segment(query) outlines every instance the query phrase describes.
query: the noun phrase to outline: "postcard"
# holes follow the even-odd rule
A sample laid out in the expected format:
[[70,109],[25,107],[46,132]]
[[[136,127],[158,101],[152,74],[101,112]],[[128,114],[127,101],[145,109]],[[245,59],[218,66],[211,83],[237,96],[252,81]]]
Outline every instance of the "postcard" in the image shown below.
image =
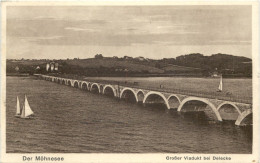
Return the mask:
[[258,3],[253,1],[213,2],[170,2],[125,1],[51,2],[10,2],[1,2],[1,107],[1,162],[7,163],[22,162],[160,162],[228,162],[232,163],[259,162],[259,16]]

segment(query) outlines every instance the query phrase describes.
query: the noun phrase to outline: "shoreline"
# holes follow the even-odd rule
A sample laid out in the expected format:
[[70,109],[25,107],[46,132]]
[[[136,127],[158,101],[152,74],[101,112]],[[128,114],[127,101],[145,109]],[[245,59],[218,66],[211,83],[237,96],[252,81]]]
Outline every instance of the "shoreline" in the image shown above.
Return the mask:
[[[149,74],[143,75],[145,74],[140,75],[136,74],[137,75],[123,76],[102,76],[104,75],[98,76],[90,76],[70,74],[39,74],[42,75],[53,75],[59,77],[74,77],[79,78],[77,77],[90,78],[126,78],[153,78],[160,77],[173,78],[177,77],[190,78],[205,78],[212,79],[221,78],[218,76],[219,77],[214,77],[198,75],[190,75],[180,74],[182,75],[174,74]],[[37,74],[21,73],[23,74],[15,73],[6,73],[6,76],[12,76],[23,77],[27,77],[36,75]],[[228,79],[252,79],[252,77],[245,77],[237,76],[233,77],[229,76],[223,76],[223,78]]]

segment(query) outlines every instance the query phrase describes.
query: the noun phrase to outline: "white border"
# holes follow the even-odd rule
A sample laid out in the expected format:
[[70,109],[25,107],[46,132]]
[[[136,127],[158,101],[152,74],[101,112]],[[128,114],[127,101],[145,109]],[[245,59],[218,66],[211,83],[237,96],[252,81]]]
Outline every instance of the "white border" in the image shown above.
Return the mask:
[[[259,162],[259,117],[259,88],[258,84],[259,80],[258,72],[259,64],[259,18],[258,3],[254,1],[234,1],[228,2],[202,1],[198,2],[194,1],[177,2],[169,1],[151,1],[146,0],[138,1],[139,0],[132,1],[106,1],[100,0],[84,2],[80,1],[76,2],[69,1],[55,2],[42,2],[43,0],[40,2],[2,2],[1,6],[2,18],[2,26],[1,30],[2,34],[1,39],[2,52],[1,61],[1,122],[1,157],[0,162],[22,162],[22,156],[51,156],[64,157],[66,162],[136,162],[197,162],[199,161],[172,161],[166,160],[166,156],[182,156],[180,157],[189,156],[212,156],[227,156],[233,159],[230,161],[226,161],[222,160],[218,161],[203,161],[203,160],[198,162],[236,162],[236,163],[243,162]],[[145,154],[75,154],[77,153],[69,154],[58,153],[30,154],[12,154],[6,153],[6,110],[5,106],[6,100],[6,20],[6,6],[44,6],[46,5],[65,6],[100,6],[139,5],[252,5],[252,49],[253,71],[253,119],[254,123],[253,130],[253,154],[188,154],[190,153],[182,154],[149,153]]]

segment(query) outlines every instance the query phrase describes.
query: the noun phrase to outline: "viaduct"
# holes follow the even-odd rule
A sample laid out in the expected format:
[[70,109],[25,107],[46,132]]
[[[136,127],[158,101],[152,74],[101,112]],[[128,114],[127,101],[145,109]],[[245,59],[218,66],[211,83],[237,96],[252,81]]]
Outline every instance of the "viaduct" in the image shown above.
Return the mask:
[[113,96],[122,99],[131,99],[135,102],[146,104],[153,103],[163,104],[169,109],[176,109],[180,112],[199,111],[208,111],[212,113],[212,118],[220,121],[227,120],[231,120],[235,121],[235,125],[243,125],[252,124],[252,104],[231,101],[223,100],[215,98],[209,98],[192,96],[183,94],[165,92],[163,91],[157,91],[133,87],[129,86],[125,86],[112,84],[107,83],[107,84],[90,81],[77,80],[45,75],[39,75],[39,77],[45,80],[69,86],[76,88],[101,94]]

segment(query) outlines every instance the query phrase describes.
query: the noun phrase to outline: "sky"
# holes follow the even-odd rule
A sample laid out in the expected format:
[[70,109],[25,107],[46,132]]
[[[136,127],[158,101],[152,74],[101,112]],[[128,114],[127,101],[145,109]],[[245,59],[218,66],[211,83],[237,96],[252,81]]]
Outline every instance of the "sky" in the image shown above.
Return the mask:
[[154,59],[169,58],[174,58],[178,56],[193,53],[200,53],[204,55],[209,55],[221,53],[252,58],[252,19],[251,6],[236,6],[232,5],[224,6],[219,5],[217,6],[199,6],[191,6],[7,6],[7,59],[43,59],[92,58],[97,54],[101,54],[106,57],[118,56],[119,57],[127,56],[136,57],[141,56]]

